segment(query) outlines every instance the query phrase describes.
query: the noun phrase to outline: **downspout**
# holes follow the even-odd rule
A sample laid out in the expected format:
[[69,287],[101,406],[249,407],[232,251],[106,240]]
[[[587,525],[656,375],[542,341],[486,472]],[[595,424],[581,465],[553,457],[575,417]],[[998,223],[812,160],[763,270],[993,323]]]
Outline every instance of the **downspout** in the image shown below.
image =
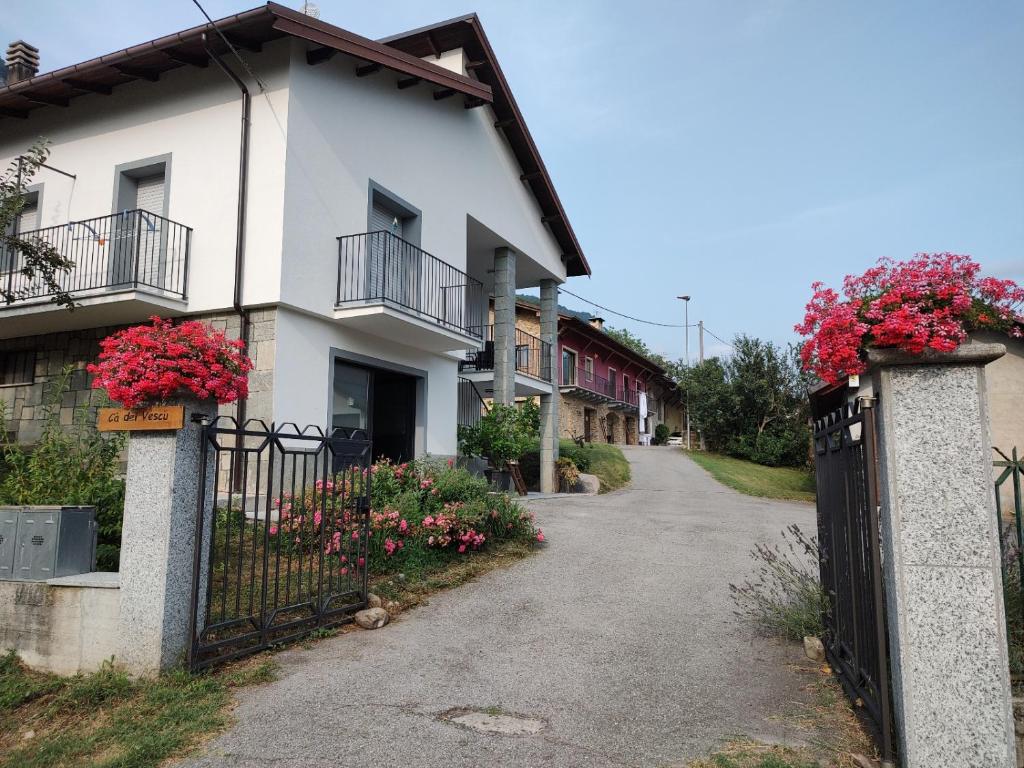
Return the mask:
[[[245,238],[251,117],[251,95],[246,85],[209,47],[206,33],[202,33],[202,39],[205,50],[210,57],[241,91],[242,103],[239,174],[233,297],[233,307],[240,320],[240,339],[243,345],[243,351],[247,353],[249,347],[251,329],[248,311],[244,308],[242,300],[245,259]],[[243,426],[247,417],[246,398],[238,400],[237,409],[237,419],[239,428]]]

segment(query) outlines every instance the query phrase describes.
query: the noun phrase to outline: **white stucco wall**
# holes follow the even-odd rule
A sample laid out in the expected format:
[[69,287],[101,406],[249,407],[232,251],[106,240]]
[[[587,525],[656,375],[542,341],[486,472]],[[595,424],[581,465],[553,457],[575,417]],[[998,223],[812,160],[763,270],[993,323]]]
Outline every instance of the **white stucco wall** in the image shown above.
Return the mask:
[[[307,43],[285,38],[245,56],[269,87],[266,95],[254,90],[244,300],[249,307],[280,305],[276,330],[273,418],[305,424],[328,424],[331,348],[426,371],[426,423],[416,448],[435,455],[456,453],[457,364],[451,356],[430,353],[351,330],[333,319],[338,271],[338,236],[366,232],[370,180],[421,210],[420,247],[459,269],[467,269],[467,217],[471,217],[487,231],[520,253],[520,274],[566,279],[559,246],[542,220],[540,207],[520,177],[522,171],[488,107],[465,110],[461,95],[438,101],[429,83],[399,91],[393,71],[356,78],[354,60],[341,55],[319,66],[306,64]],[[205,69],[185,67],[162,74],[159,83],[140,81],[116,88],[111,96],[85,95],[66,108],[35,109],[27,121],[4,120],[0,132],[0,162],[7,163],[41,135],[51,140],[50,164],[77,175],[75,182],[45,170],[33,181],[44,183],[40,227],[111,214],[117,165],[170,154],[169,219],[193,228],[188,287],[188,313],[205,313],[229,309],[232,301],[241,99],[238,90],[213,63]],[[461,51],[447,53],[441,64],[461,71],[464,57]],[[476,273],[486,280],[486,268],[477,255]]]
[[342,55],[316,67],[305,64],[305,45],[294,43],[289,96],[289,148],[287,160],[284,229],[285,272],[282,278],[282,301],[321,314],[334,306],[337,277],[337,236],[366,232],[370,179],[422,211],[420,245],[424,250],[461,269],[466,268],[467,214],[511,243],[524,259],[532,260],[552,277],[566,279],[558,245],[542,220],[536,200],[520,180],[521,170],[505,140],[494,127],[494,115],[489,106],[466,110],[459,95],[436,102],[429,83],[398,91],[395,74],[384,70],[368,77],[356,78],[353,61]]
[[[40,136],[52,142],[49,164],[78,176],[74,181],[43,168],[32,183],[43,183],[40,228],[114,213],[115,166],[170,153],[169,219],[193,228],[188,288],[189,311],[202,312],[230,307],[232,299],[240,134],[241,100],[239,91],[213,63],[205,69],[184,67],[162,74],[159,82],[138,81],[115,88],[111,96],[89,94],[73,99],[69,108],[45,107],[33,110],[27,120],[4,119],[0,125],[0,162],[6,166]],[[247,57],[269,86],[268,96],[282,124],[279,129],[265,97],[254,92],[247,239],[246,302],[259,303],[278,299],[286,125],[288,118],[288,41],[278,41]]]
[[277,313],[273,408],[275,421],[292,421],[302,426],[309,424],[327,426],[330,421],[332,348],[360,356],[419,370],[426,373],[425,432],[417,442],[417,451],[438,455],[456,454],[457,392],[457,364],[452,358],[425,352],[347,329],[333,321],[282,308]]

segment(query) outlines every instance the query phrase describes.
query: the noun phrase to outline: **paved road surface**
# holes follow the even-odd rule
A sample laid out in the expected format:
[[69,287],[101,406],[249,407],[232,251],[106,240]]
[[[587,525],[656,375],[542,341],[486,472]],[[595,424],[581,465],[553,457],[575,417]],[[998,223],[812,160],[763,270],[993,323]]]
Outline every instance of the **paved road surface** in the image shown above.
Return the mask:
[[[774,537],[791,521],[811,528],[814,516],[810,505],[754,500],[720,486],[675,448],[626,448],[634,479],[629,489],[597,497],[558,498],[531,502],[550,544],[537,555],[436,597],[383,630],[348,634],[277,655],[282,668],[278,682],[240,691],[236,727],[208,745],[193,766],[367,767],[556,766],[674,766],[706,753],[721,739],[739,733],[782,742],[800,736],[775,716],[800,695],[798,679],[785,665],[794,650],[757,638],[733,614],[727,586],[752,570],[748,552],[755,541]],[[437,718],[452,708],[495,708],[545,721],[537,735],[503,736],[475,732]]]

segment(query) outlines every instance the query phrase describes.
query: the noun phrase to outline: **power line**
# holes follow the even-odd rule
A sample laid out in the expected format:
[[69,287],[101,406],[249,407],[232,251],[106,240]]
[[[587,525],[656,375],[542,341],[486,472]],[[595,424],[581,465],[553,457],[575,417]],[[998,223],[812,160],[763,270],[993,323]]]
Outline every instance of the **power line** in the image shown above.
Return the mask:
[[[614,315],[628,319],[632,321],[655,326],[673,328],[686,328],[687,326],[683,324],[672,324],[646,320],[635,317],[616,311],[585,298],[563,288],[559,288],[559,292],[570,295],[586,303],[594,306]],[[695,323],[688,327],[697,327]]]
[[[567,294],[609,313],[639,323],[660,327],[675,328],[698,327],[700,323],[687,325],[683,324],[674,324],[664,323],[642,319],[624,313],[618,312],[595,302],[589,300],[564,288],[559,288],[559,292]],[[723,339],[709,330],[706,324],[704,326],[704,332],[721,343],[735,350],[735,347],[731,343]]]
[[704,331],[713,338],[729,347],[735,351],[735,348],[733,344],[721,338],[709,330],[705,324]]
[[266,91],[265,83],[259,78],[240,54],[235,47],[220,30],[207,12],[200,3],[199,0],[191,0],[201,12],[218,35],[228,47],[233,54],[239,61],[248,74],[254,79],[262,92]]

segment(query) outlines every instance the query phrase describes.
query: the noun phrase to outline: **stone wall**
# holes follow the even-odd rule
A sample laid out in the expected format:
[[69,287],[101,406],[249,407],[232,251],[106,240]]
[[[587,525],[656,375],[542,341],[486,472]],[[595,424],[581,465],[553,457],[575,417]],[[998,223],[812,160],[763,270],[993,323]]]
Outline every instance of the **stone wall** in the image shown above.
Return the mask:
[[4,409],[8,434],[18,443],[31,444],[39,439],[47,417],[47,410],[44,406],[49,384],[56,381],[66,366],[72,369],[69,379],[69,390],[63,396],[59,407],[59,419],[62,424],[71,424],[76,406],[92,407],[106,403],[105,394],[91,388],[91,377],[85,369],[87,364],[97,359],[100,339],[119,329],[117,327],[96,328],[28,337],[0,340],[0,353],[27,351],[35,351],[35,360],[32,382],[0,387],[0,404]]
[[[48,387],[56,381],[65,367],[70,367],[69,388],[58,407],[60,423],[71,424],[77,406],[93,408],[108,403],[105,393],[91,388],[91,377],[85,367],[98,358],[99,341],[125,326],[105,326],[96,328],[0,340],[0,353],[30,350],[36,354],[32,382],[0,387],[0,405],[4,410],[7,431],[13,440],[22,444],[33,444],[39,439],[47,416],[46,404]],[[250,376],[250,392],[247,406],[249,418],[261,418],[269,423],[273,414],[273,374],[276,346],[276,309],[251,310],[250,354],[255,364]],[[240,331],[240,318],[231,311],[194,317],[226,333],[231,338],[238,338]],[[220,408],[221,415],[236,415],[236,405],[227,405]]]
[[[623,412],[612,408],[605,404],[595,403],[562,393],[559,410],[560,438],[571,439],[575,435],[584,436],[584,408],[591,408],[594,412],[592,419],[592,442],[606,442],[609,430],[613,438],[612,442],[619,444],[626,444],[626,422]],[[635,428],[635,417],[631,417],[633,421]]]

